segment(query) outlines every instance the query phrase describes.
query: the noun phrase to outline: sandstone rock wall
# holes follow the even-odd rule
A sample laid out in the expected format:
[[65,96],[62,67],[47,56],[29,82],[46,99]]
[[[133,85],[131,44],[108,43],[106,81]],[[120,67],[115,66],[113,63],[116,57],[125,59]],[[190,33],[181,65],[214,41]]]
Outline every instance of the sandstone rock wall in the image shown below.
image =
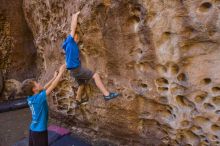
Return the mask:
[[[6,81],[4,86],[6,87],[5,92],[10,95],[12,92],[6,92],[8,86],[7,81],[12,79],[16,82],[22,81],[27,78],[32,78],[37,76],[37,66],[36,62],[37,56],[37,51],[34,45],[33,38],[32,34],[25,20],[22,5],[23,7],[23,0],[14,0],[10,1],[6,0],[0,0],[0,11],[0,72],[4,74],[0,74],[0,93],[3,86],[2,79],[3,76]],[[6,98],[3,93],[2,97],[0,97],[0,100],[4,99],[8,99],[8,95]],[[15,93],[17,89],[13,89]]]
[[92,81],[85,90],[84,98],[89,98],[89,103],[76,110],[74,108],[74,102],[77,86],[67,73],[54,93],[51,97],[50,107],[56,117],[61,117],[69,126],[90,136],[94,143],[107,141],[120,145],[190,145],[194,146],[201,145],[208,145],[217,146],[220,142],[220,71],[219,25],[220,21],[219,14],[220,1],[214,0],[120,0],[93,0],[89,1],[83,0],[67,1],[49,0],[24,0],[24,7],[25,17],[33,33],[39,56],[41,71],[45,71],[41,76],[40,81],[46,82],[53,72],[64,60],[61,47],[61,43],[70,31],[71,16],[75,11],[81,10],[77,32],[80,38],[79,44],[83,65],[95,71],[99,72],[108,88],[122,93],[122,97],[106,103]]

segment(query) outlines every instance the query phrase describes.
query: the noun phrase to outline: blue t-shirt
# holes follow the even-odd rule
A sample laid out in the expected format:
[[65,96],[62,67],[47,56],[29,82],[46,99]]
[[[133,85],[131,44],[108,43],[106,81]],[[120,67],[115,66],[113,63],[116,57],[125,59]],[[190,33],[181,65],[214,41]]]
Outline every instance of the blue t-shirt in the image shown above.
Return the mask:
[[44,90],[39,93],[35,95],[31,96],[29,96],[27,100],[28,102],[28,104],[31,110],[32,116],[32,121],[30,126],[30,130],[40,132],[47,130],[48,118],[48,108],[46,92],[45,90]]
[[74,39],[70,34],[65,40],[63,43],[62,48],[65,50],[66,58],[65,57],[66,61],[67,69],[71,69],[76,68],[80,66],[80,61],[79,56],[80,52],[79,54],[79,49],[77,44]]

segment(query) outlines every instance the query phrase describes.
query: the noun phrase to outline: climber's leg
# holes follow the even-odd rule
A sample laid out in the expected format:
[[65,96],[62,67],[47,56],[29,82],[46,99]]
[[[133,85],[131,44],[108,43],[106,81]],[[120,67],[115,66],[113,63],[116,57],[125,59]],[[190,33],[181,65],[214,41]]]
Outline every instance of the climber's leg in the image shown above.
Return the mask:
[[96,73],[93,75],[93,79],[94,79],[97,86],[104,95],[104,98],[106,101],[114,98],[120,95],[117,93],[110,92],[106,89],[101,80],[100,75],[99,77],[98,73]]
[[[95,73],[88,69],[84,68],[81,66],[76,69],[71,70],[71,74],[76,80],[80,86],[82,85],[86,85],[91,79],[95,79],[94,80],[97,86],[104,95],[104,99],[107,100],[113,99],[114,98],[118,96],[120,94],[115,93],[112,93],[107,90],[103,84],[99,75],[97,74],[99,73]],[[80,93],[77,95],[81,96],[80,94],[82,93]],[[79,89],[79,93],[81,90],[82,89]],[[78,100],[79,98],[77,97],[76,99]]]
[[81,102],[81,98],[83,90],[84,90],[84,85],[80,85],[78,88],[77,92],[76,99],[77,102]]
[[97,86],[104,95],[107,96],[109,95],[109,91],[107,91],[107,90],[103,84],[100,77],[98,73],[95,73],[93,76],[93,78]]
[[80,66],[79,67],[70,71],[72,77],[74,77],[79,86],[77,92],[76,98],[76,102],[78,106],[88,101],[88,99],[82,99],[82,95],[84,91],[85,87],[86,84],[91,80],[94,73],[91,71],[87,69]]

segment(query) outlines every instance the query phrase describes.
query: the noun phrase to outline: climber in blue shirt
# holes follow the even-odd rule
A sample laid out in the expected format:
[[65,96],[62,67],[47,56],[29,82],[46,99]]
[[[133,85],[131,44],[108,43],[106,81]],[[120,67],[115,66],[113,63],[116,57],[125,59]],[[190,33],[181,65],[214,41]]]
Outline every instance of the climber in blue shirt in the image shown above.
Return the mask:
[[47,97],[57,85],[62,75],[66,69],[66,65],[65,64],[60,67],[59,72],[60,73],[55,73],[53,79],[52,79],[43,87],[33,79],[29,79],[25,80],[22,84],[22,88],[21,88],[24,94],[24,95],[28,96],[27,100],[32,114],[32,119],[29,130],[29,146],[48,146],[48,134],[47,130],[48,118],[48,110]]
[[70,70],[71,76],[75,78],[79,85],[79,87],[77,91],[76,99],[76,103],[79,105],[85,101],[81,100],[81,95],[84,88],[84,85],[88,83],[93,78],[97,86],[101,91],[104,95],[104,98],[106,101],[114,98],[118,96],[119,96],[119,94],[114,92],[110,92],[106,89],[101,80],[99,74],[90,70],[86,68],[82,67],[80,60],[80,54],[79,49],[77,44],[78,40],[78,36],[75,34],[77,23],[78,16],[80,13],[81,12],[76,12],[78,13],[73,14],[72,18],[71,27],[71,32],[69,36],[67,37],[63,43],[62,48],[64,49],[66,57],[65,56],[66,61],[66,65],[68,70]]

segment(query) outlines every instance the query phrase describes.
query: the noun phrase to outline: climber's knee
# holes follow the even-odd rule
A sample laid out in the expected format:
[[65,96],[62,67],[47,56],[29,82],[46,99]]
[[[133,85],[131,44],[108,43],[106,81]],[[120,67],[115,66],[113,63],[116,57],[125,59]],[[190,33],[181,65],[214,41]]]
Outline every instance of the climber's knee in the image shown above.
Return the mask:
[[100,76],[98,74],[98,73],[95,72],[92,78],[95,79]]

